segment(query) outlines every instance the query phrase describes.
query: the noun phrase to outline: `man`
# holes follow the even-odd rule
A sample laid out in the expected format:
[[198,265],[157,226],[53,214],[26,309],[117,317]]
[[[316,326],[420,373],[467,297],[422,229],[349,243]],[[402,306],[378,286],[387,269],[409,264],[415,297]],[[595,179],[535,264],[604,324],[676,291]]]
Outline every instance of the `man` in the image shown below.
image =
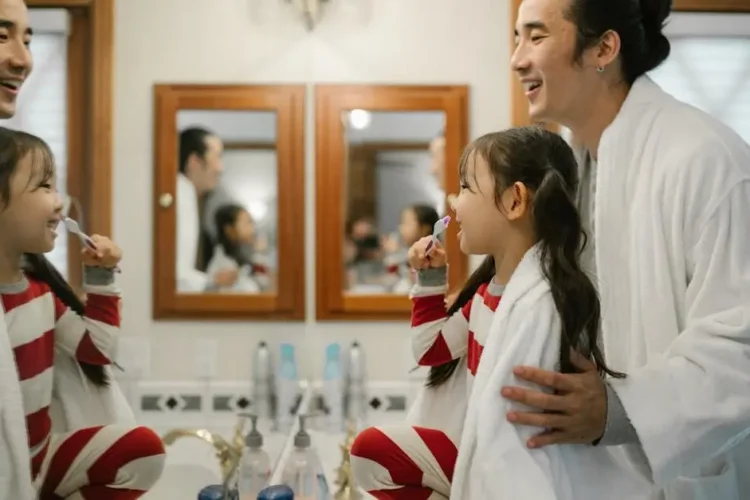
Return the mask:
[[516,377],[547,388],[544,392],[518,387],[503,388],[503,397],[540,410],[537,414],[514,406],[507,417],[514,424],[541,428],[527,443],[532,449],[560,443],[594,443],[626,456],[629,464],[653,481],[660,491],[651,498],[674,500],[750,498],[750,267],[750,148],[736,133],[712,117],[664,93],[647,75],[669,57],[670,43],[661,31],[672,7],[670,0],[524,0],[520,6],[512,66],[524,86],[532,119],[564,125],[585,150],[578,204],[590,236],[590,246],[603,306],[602,329],[604,353],[611,368],[628,374],[625,379],[603,381],[587,359],[577,361],[581,374],[548,373],[532,367],[517,367]]
[[[23,0],[0,0],[0,82],[0,118],[9,119],[15,114],[17,95],[25,80],[32,71],[33,63],[29,46],[32,36],[32,31],[29,25],[28,10]],[[19,457],[28,454],[28,450],[17,450],[6,444],[15,442],[9,439],[8,432],[17,432],[21,429],[11,428],[13,420],[8,409],[4,408],[3,402],[7,401],[6,394],[7,388],[0,386],[0,498],[31,500],[32,495],[30,470],[21,471],[4,464],[13,464]],[[0,353],[9,353],[8,359],[0,359],[0,372],[5,372],[0,379],[4,380],[7,376],[16,376],[4,310],[0,302]],[[22,414],[15,425],[24,425]]]
[[177,181],[177,222],[176,271],[178,291],[198,293],[206,291],[211,284],[222,288],[230,286],[237,280],[237,270],[220,271],[214,277],[213,282],[209,283],[205,271],[205,256],[206,246],[211,243],[206,240],[205,233],[202,229],[202,205],[209,193],[216,188],[222,171],[222,162],[223,144],[220,138],[203,128],[193,127],[181,131],[179,139],[179,169]]

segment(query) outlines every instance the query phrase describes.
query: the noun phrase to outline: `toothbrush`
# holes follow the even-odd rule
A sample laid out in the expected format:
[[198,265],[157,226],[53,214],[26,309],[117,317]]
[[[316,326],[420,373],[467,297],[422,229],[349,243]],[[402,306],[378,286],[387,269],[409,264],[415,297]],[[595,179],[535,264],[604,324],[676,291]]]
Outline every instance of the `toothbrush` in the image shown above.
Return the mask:
[[445,216],[437,221],[434,225],[431,240],[428,244],[425,250],[425,256],[428,256],[431,251],[434,247],[437,242],[438,242],[437,238],[446,230],[451,220],[451,216]]
[[[63,220],[66,228],[68,232],[75,234],[78,236],[82,244],[83,244],[92,250],[97,250],[97,246],[91,237],[84,233],[80,228],[79,224],[73,219],[69,217],[65,217]],[[113,269],[117,272],[121,272],[118,266]]]

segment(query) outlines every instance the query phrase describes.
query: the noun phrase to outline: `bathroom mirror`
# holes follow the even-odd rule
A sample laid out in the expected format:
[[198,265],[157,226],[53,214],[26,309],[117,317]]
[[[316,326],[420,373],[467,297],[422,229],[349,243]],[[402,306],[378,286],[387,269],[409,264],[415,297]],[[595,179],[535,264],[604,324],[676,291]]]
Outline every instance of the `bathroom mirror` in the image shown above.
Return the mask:
[[304,211],[304,139],[303,134],[304,86],[222,86],[156,85],[155,90],[155,155],[154,318],[304,318],[304,302],[304,218],[297,216]]
[[[408,294],[414,279],[413,273],[406,263],[406,251],[416,240],[431,233],[438,218],[451,214],[448,199],[459,191],[457,167],[461,150],[467,141],[467,107],[468,89],[464,86],[350,86],[326,85],[316,87],[317,319],[396,319],[408,317],[410,309]],[[452,223],[442,237],[450,258],[449,283],[456,286],[464,279],[468,260],[461,253],[456,240],[456,225]]]

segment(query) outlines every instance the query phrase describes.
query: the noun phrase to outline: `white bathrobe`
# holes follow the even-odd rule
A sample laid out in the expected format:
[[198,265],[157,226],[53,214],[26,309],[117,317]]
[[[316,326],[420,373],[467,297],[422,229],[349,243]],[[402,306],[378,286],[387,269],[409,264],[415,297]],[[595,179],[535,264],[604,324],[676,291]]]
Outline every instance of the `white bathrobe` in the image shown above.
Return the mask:
[[[50,410],[54,432],[66,432],[86,427],[111,424],[135,425],[135,418],[110,369],[105,368],[112,384],[107,388],[101,389],[90,384],[83,374],[77,362],[63,352],[56,352],[54,366],[54,379],[53,395]],[[37,497],[31,481],[30,460],[22,398],[18,376],[3,313],[0,317],[0,500],[32,500]]]
[[600,500],[610,498],[618,500],[640,500],[648,497],[653,488],[650,482],[618,461],[618,454],[607,448],[584,445],[553,446],[535,450],[528,449],[526,443],[539,429],[510,424],[506,418],[507,412],[520,406],[500,396],[501,387],[508,385],[525,386],[512,375],[513,367],[519,365],[537,366],[549,370],[555,370],[559,363],[561,322],[553,301],[549,285],[542,275],[538,250],[534,248],[527,253],[509,281],[493,320],[471,393],[450,496],[451,500]]
[[199,201],[195,186],[184,174],[177,174],[177,192],[176,209],[177,239],[175,264],[176,268],[177,290],[181,293],[201,293],[206,290],[207,282],[207,274],[196,269],[196,261],[198,253],[201,224],[199,213]]
[[615,121],[604,132],[598,152],[595,204],[595,258],[604,311],[603,336],[606,357],[613,368],[629,373],[629,378],[612,383],[639,437],[647,462],[636,447],[629,450],[633,465],[648,473],[648,463],[656,483],[666,487],[667,500],[750,500],[750,330],[750,147],[733,131],[708,115],[672,98],[646,77],[637,80]]

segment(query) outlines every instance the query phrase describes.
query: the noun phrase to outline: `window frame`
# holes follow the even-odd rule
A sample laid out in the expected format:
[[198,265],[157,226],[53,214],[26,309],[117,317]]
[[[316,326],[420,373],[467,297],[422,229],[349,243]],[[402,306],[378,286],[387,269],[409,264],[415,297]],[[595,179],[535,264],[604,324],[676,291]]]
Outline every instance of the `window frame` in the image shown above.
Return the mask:
[[[67,51],[68,61],[67,70],[67,194],[79,201],[83,214],[71,211],[71,217],[78,218],[89,233],[112,235],[112,210],[113,86],[114,30],[115,0],[26,0],[28,9],[65,9],[70,17],[70,28]],[[82,274],[79,242],[74,238],[68,238],[68,280],[75,289],[80,289],[82,282]]]

